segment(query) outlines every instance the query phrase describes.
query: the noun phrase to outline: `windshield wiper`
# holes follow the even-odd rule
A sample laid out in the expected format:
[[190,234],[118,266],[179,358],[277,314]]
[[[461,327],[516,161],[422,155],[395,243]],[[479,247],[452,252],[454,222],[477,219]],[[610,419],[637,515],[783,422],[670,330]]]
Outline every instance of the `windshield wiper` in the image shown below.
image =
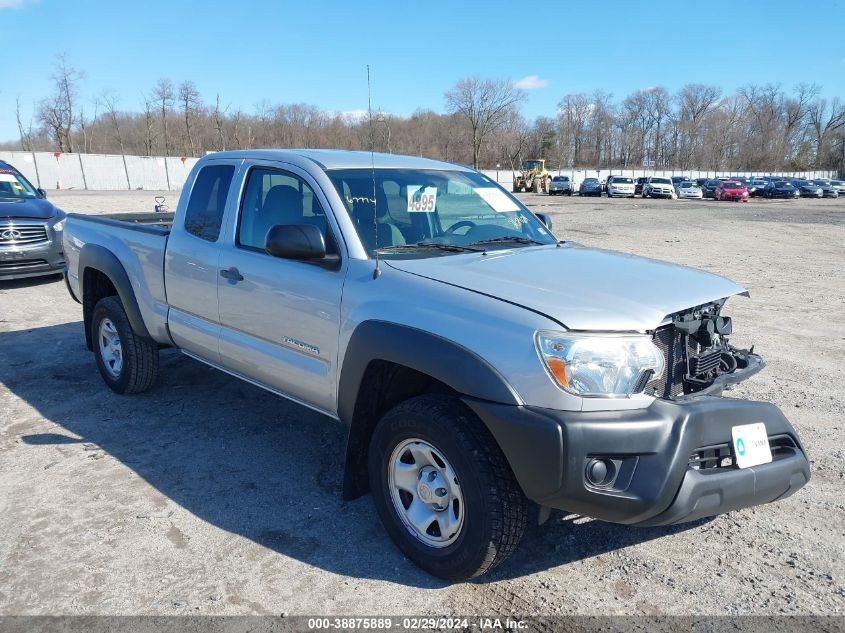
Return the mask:
[[544,245],[545,243],[534,239],[520,236],[505,236],[472,242],[473,245],[494,244],[499,243],[510,243],[529,244]]
[[435,249],[456,252],[484,252],[484,249],[467,246],[452,244],[448,244],[433,242],[419,242],[415,243],[382,247],[376,249],[380,252],[387,252],[418,249]]

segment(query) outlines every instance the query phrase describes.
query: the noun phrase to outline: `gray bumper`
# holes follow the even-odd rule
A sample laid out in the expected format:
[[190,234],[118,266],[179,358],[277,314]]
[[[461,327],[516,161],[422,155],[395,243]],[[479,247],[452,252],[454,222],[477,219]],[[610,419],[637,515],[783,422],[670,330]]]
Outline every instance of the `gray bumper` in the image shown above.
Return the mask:
[[50,241],[32,246],[17,248],[0,248],[0,280],[9,280],[57,274],[64,272],[66,265],[60,239],[55,238]]
[[[810,481],[809,462],[795,430],[778,408],[770,403],[704,396],[680,402],[657,400],[647,409],[611,412],[569,412],[495,404],[467,399],[467,403],[482,418],[502,448],[524,493],[537,503],[616,523],[636,525],[664,525],[683,522],[770,502],[788,496]],[[731,427],[763,421],[773,448],[773,462],[743,470],[733,466],[698,469],[694,458],[703,449],[720,445],[727,454],[732,450]],[[605,485],[592,485],[586,472],[593,459],[609,460],[613,465],[616,477]]]

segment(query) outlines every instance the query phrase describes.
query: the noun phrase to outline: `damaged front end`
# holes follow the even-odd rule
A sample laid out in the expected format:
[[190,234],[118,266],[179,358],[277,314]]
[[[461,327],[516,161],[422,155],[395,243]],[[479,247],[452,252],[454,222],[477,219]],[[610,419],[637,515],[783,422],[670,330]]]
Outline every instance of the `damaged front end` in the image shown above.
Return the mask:
[[731,318],[721,316],[720,312],[725,301],[721,300],[671,315],[670,322],[659,327],[654,333],[654,343],[663,352],[666,362],[663,374],[647,383],[644,393],[665,399],[680,399],[685,396],[710,394],[718,395],[729,386],[744,380],[761,370],[766,363],[751,350],[738,349],[728,344],[732,330]]

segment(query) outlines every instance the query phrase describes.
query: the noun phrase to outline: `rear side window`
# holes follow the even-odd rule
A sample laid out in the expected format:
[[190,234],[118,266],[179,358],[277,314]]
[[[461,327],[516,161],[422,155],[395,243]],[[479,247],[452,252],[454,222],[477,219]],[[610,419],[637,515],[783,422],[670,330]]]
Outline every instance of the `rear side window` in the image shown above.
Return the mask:
[[186,212],[184,228],[187,232],[200,238],[212,242],[216,241],[219,237],[225,205],[235,168],[231,165],[211,165],[202,168],[198,174],[191,192]]

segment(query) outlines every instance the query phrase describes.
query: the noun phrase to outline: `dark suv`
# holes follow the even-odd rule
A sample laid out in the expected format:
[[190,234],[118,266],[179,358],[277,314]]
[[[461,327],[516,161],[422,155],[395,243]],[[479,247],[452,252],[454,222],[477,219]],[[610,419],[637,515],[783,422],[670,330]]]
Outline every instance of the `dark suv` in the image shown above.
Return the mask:
[[65,213],[46,200],[46,192],[33,186],[21,173],[8,163],[0,160],[0,280],[15,279],[62,273],[66,267],[62,249],[61,238],[65,220]]
[[634,191],[635,195],[642,195],[643,186],[645,185],[648,180],[648,177],[638,177],[635,182],[635,189]]

